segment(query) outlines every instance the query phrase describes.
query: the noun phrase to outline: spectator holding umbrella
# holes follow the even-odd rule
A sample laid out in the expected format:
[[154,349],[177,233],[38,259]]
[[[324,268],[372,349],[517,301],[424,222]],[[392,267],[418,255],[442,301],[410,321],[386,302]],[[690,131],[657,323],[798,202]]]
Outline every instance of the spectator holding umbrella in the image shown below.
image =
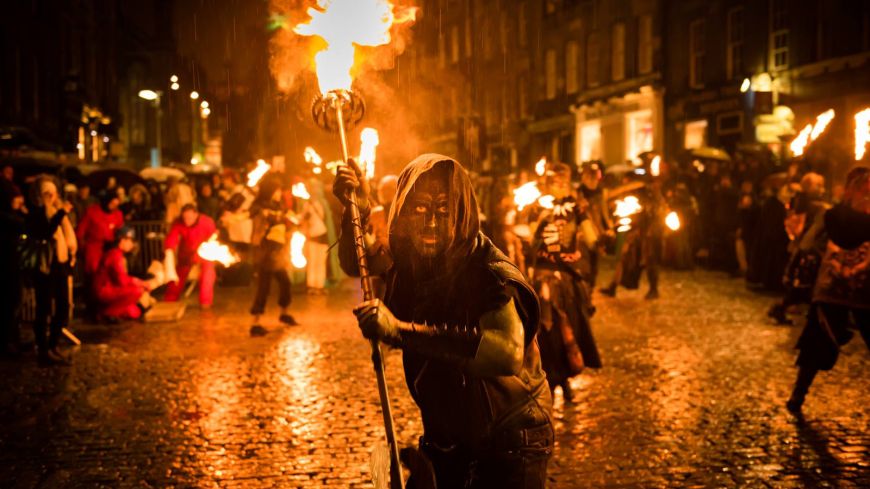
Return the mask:
[[165,264],[168,284],[164,299],[169,302],[178,301],[183,291],[188,276],[192,268],[196,265],[200,266],[199,283],[199,304],[205,309],[210,308],[213,302],[214,286],[216,275],[214,263],[203,259],[198,255],[198,247],[216,233],[216,225],[210,217],[200,214],[195,204],[189,203],[182,207],[180,216],[174,220],[164,243],[165,255]]
[[122,320],[135,319],[141,318],[142,310],[138,304],[141,297],[149,288],[146,282],[129,275],[125,255],[131,252],[135,246],[135,233],[132,227],[124,226],[116,230],[114,244],[103,256],[93,282],[93,289],[92,293],[97,303],[98,311],[98,319],[112,323]]

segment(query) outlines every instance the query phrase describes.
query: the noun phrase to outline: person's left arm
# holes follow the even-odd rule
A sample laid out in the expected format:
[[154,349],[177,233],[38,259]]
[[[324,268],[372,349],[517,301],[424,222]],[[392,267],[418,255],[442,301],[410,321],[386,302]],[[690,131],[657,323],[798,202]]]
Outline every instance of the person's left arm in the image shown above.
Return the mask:
[[70,259],[70,266],[75,266],[76,258],[78,248],[77,243],[77,239],[75,231],[68,216],[66,214],[61,221],[61,229],[69,251]]
[[460,326],[419,324],[398,320],[380,299],[360,303],[354,310],[363,334],[367,339],[377,339],[391,346],[414,352],[435,359],[456,365],[474,375],[482,377],[509,376],[518,374],[522,367],[524,356],[524,333],[523,324],[513,300],[482,315],[478,324]]

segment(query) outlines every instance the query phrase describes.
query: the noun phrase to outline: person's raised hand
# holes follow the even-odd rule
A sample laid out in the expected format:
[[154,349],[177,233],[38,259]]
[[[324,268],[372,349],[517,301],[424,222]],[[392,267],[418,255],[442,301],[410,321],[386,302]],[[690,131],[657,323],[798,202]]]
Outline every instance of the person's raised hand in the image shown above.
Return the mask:
[[348,197],[349,192],[357,192],[357,200],[360,210],[362,211],[368,208],[368,199],[370,192],[370,186],[368,180],[354,159],[350,158],[347,165],[342,165],[338,167],[333,187],[333,193],[346,208],[349,204]]

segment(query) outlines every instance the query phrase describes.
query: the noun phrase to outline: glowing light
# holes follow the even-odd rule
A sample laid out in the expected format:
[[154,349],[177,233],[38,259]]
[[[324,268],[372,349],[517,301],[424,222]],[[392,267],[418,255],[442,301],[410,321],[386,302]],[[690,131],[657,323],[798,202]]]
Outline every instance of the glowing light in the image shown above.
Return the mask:
[[199,98],[200,94],[196,91],[192,91],[190,94],[190,98],[193,100],[197,100]]
[[618,232],[626,232],[631,229],[632,219],[629,217],[640,212],[642,208],[637,197],[629,195],[624,198],[625,199],[615,201],[616,207],[614,212],[614,216],[619,218],[618,221],[619,226],[617,229]]
[[315,149],[309,146],[304,149],[304,158],[306,162],[316,166],[322,165],[322,159]]
[[309,200],[311,197],[304,183],[300,181],[299,183],[293,184],[291,188],[291,192],[294,197],[300,198],[304,200]]
[[796,138],[790,143],[790,148],[794,156],[802,156],[804,153],[806,147],[809,143],[809,139],[813,128],[812,124],[807,124],[800,132]]
[[740,90],[742,93],[746,93],[749,90],[751,86],[751,82],[749,78],[744,78],[744,79],[741,85]]
[[177,83],[179,79],[177,75],[171,75],[170,80],[170,82],[175,83]]
[[247,187],[255,187],[266,173],[271,169],[271,165],[265,162],[265,160],[259,159],[257,161],[257,165],[252,171],[248,173],[247,178]]
[[546,209],[554,209],[554,203],[555,197],[551,195],[544,195],[537,200],[538,204],[542,207]]
[[200,107],[204,109],[209,108],[209,102],[205,100],[204,100],[200,103]]
[[200,111],[202,119],[203,118],[207,118],[210,114],[211,111],[210,110],[207,106],[206,108],[202,108]]
[[809,124],[802,129],[798,135],[790,144],[790,148],[794,156],[799,156],[803,155],[807,147],[811,142],[816,140],[825,130],[835,115],[834,109],[830,109],[817,116],[815,124]]
[[218,241],[217,233],[215,233],[208,240],[204,242],[198,247],[197,252],[198,256],[206,261],[217,262],[226,267],[238,262],[239,258],[230,250],[228,246]]
[[97,131],[92,130],[90,133],[90,134],[92,137],[96,137],[97,135]]
[[835,115],[835,111],[832,109],[830,109],[818,115],[810,137],[811,141],[815,141],[824,131]]
[[390,29],[394,24],[414,21],[417,9],[397,7],[387,0],[317,0],[317,7],[308,8],[309,21],[298,25],[293,29],[297,34],[305,36],[318,36],[326,42],[326,47],[317,53],[314,60],[320,91],[324,94],[336,90],[350,90],[352,82],[352,71],[354,66],[355,46],[379,46],[388,44],[391,40]]
[[513,190],[514,197],[513,199],[518,211],[522,211],[525,207],[533,204],[540,198],[542,194],[538,188],[536,182],[529,182]]
[[376,149],[379,143],[379,136],[378,131],[372,128],[364,128],[360,134],[361,141],[359,157],[359,162],[361,167],[367,178],[371,179],[374,178],[375,171]]
[[172,83],[170,87],[173,91],[175,91],[179,90],[180,86],[178,83]]
[[141,90],[138,92],[138,96],[143,99],[150,101],[154,101],[158,99],[160,95],[156,92],[151,90]]
[[307,264],[307,261],[304,255],[303,251],[306,240],[305,236],[296,230],[291,236],[290,247],[290,253],[291,263],[295,268],[300,269],[304,268]]
[[542,158],[538,160],[535,165],[535,173],[539,176],[543,176],[546,172],[546,164],[547,162],[546,157],[540,157]]
[[650,166],[650,172],[651,176],[656,177],[660,175],[661,160],[660,156],[656,155],[652,160]]
[[854,115],[856,127],[855,130],[855,160],[861,160],[865,156],[867,142],[870,142],[870,107]]
[[679,217],[677,213],[673,211],[666,215],[665,222],[666,225],[670,230],[675,231],[679,230],[681,226],[681,222]]

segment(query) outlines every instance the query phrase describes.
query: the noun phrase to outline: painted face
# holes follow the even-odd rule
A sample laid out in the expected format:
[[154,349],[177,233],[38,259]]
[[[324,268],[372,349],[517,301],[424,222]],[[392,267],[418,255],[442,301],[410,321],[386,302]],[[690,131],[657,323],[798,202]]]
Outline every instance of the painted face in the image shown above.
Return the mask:
[[416,182],[402,210],[402,225],[415,250],[423,258],[433,258],[443,253],[452,239],[453,228],[450,226],[449,191],[446,174],[441,173],[429,172]]

